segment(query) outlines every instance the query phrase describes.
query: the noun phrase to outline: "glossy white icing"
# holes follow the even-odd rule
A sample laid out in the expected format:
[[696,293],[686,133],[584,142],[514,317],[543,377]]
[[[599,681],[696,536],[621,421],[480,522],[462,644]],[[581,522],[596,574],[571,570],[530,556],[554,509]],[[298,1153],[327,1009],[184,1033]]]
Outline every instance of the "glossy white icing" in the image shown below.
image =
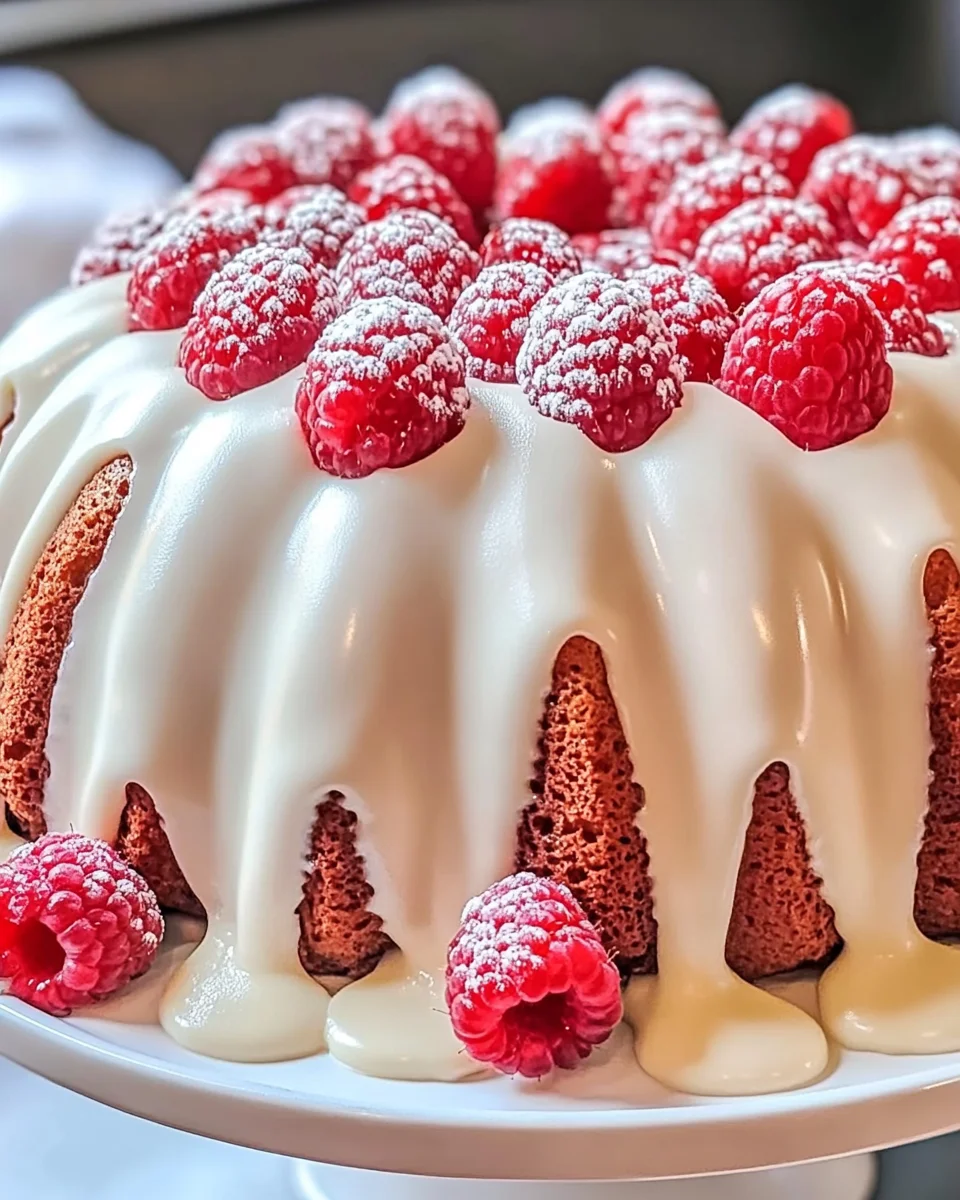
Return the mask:
[[[472,385],[473,407],[461,436],[423,463],[353,482],[325,477],[313,467],[291,407],[299,372],[221,404],[189,388],[175,362],[179,333],[125,335],[105,342],[66,373],[12,447],[0,478],[0,564],[10,558],[0,595],[0,631],[7,628],[43,544],[94,470],[122,452],[136,464],[131,497],[80,606],[53,701],[46,806],[49,825],[113,837],[131,779],[155,797],[180,864],[212,918],[204,946],[183,965],[161,1005],[165,1028],[190,1048],[238,1060],[310,1054],[322,1046],[359,1069],[400,1078],[455,1078],[470,1070],[442,1011],[441,963],[465,900],[511,869],[517,813],[526,800],[538,718],[557,648],[574,632],[600,643],[647,802],[642,817],[654,875],[660,975],[627,995],[641,1065],[664,1083],[690,1091],[746,1093],[802,1085],[826,1070],[829,1047],[821,1025],[794,1005],[736,979],[723,961],[726,932],[755,777],[774,759],[789,764],[815,862],[847,947],[820,983],[823,1028],[848,1046],[901,1052],[960,1048],[960,953],[922,939],[912,920],[915,863],[927,793],[927,629],[921,582],[925,559],[939,545],[954,550],[960,523],[960,360],[896,355],[893,409],[874,432],[838,449],[805,455],[749,410],[704,384],[686,387],[683,405],[644,448],[606,456],[577,431],[532,411],[516,388]],[[315,803],[335,788],[355,811],[377,910],[400,951],[331,1001],[298,965],[296,908]]]

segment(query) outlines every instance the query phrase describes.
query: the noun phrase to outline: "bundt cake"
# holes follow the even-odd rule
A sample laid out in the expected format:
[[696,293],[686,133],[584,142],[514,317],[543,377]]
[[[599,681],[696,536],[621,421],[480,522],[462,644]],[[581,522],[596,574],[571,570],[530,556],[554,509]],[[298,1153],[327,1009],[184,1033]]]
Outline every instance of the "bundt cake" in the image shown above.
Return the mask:
[[[803,450],[727,383],[732,335],[720,382],[688,379],[637,446],[605,449],[581,421],[584,407],[546,412],[524,382],[525,336],[515,381],[470,377],[468,411],[431,454],[373,472],[320,470],[301,399],[334,325],[277,376],[216,403],[191,382],[182,328],[129,328],[133,268],[85,283],[43,304],[0,347],[0,395],[8,420],[0,450],[0,794],[12,840],[70,828],[111,841],[168,910],[207,918],[206,938],[166,989],[160,1017],[166,1030],[190,1049],[242,1061],[306,1055],[324,1048],[359,1069],[401,1078],[455,1078],[473,1072],[443,1010],[444,959],[466,901],[514,870],[546,875],[570,887],[623,975],[641,1066],[669,1085],[696,1092],[770,1091],[811,1081],[827,1068],[827,1034],[847,1047],[901,1053],[960,1048],[960,953],[934,940],[960,932],[960,573],[960,358],[899,351],[861,284],[836,285],[879,341],[889,411],[825,450]],[[754,982],[802,968],[820,968],[820,1023]],[[844,380],[869,351],[851,335],[827,367]],[[242,188],[248,176],[206,166],[212,189]],[[267,207],[259,243],[292,252]],[[650,304],[650,293],[619,280],[619,305]],[[642,318],[674,356],[678,337],[655,316]],[[556,284],[572,296],[581,279],[605,295],[597,272]],[[655,392],[662,401],[678,377],[663,368]],[[590,137],[613,137],[603,108]],[[948,316],[930,335],[952,347]]]

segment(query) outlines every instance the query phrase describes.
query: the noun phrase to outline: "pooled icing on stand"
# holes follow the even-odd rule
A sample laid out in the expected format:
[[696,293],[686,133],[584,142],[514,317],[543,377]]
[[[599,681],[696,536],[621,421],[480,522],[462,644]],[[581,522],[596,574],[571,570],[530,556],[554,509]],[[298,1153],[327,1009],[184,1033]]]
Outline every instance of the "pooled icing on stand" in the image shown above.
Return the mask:
[[[299,371],[224,403],[210,403],[183,380],[174,332],[113,337],[67,373],[11,449],[0,483],[0,564],[10,558],[0,593],[0,628],[7,629],[37,557],[84,483],[111,458],[127,452],[136,464],[131,495],[80,606],[52,705],[46,810],[49,827],[114,837],[130,780],[153,795],[184,873],[211,916],[206,940],[169,987],[161,1014],[166,1030],[192,1049],[241,1061],[301,1055],[322,1047],[364,1071],[399,1078],[457,1078],[471,1070],[442,1011],[442,962],[465,900],[511,870],[517,817],[525,803],[538,722],[556,651],[575,632],[600,644],[646,800],[642,814],[655,890],[659,970],[645,1005],[628,994],[641,1066],[666,1084],[694,1092],[757,1092],[801,1085],[825,1070],[828,1044],[818,1024],[798,1008],[734,977],[723,960],[727,927],[756,776],[772,761],[786,761],[845,950],[820,983],[824,1028],[856,1048],[917,1052],[960,1048],[960,953],[922,938],[912,920],[917,851],[927,799],[929,637],[921,583],[926,558],[937,546],[955,550],[960,515],[960,360],[896,355],[892,411],[874,432],[836,449],[805,455],[754,413],[705,384],[688,385],[682,406],[643,448],[607,456],[575,429],[538,415],[515,387],[472,384],[473,407],[462,434],[424,462],[357,481],[326,477],[314,468],[292,409]],[[314,807],[332,789],[354,810],[376,909],[399,950],[330,1001],[298,964],[296,911]],[[41,353],[13,385],[41,392],[46,359]]]

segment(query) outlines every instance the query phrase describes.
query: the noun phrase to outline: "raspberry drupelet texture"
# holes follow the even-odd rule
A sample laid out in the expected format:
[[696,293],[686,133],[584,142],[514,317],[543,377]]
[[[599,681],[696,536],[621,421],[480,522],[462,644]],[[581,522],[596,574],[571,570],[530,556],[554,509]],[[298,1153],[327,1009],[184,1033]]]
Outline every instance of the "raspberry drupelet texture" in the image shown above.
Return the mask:
[[646,296],[610,276],[592,272],[573,277],[553,288],[535,307],[517,360],[516,377],[530,403],[547,417],[576,425],[595,444],[609,452],[628,451],[646,442],[680,402],[684,371],[674,338]]
[[749,301],[771,282],[805,264],[837,258],[839,252],[835,232],[824,209],[811,201],[780,197],[762,197],[742,204],[718,220],[703,233],[692,260],[693,269],[711,279],[733,312]]
[[444,176],[473,211],[482,213],[491,203],[497,164],[496,141],[501,127],[494,100],[475,83],[450,67],[432,67],[400,83],[390,97],[381,122],[381,137],[386,153],[394,155],[412,155],[428,163]]
[[507,262],[531,262],[544,268],[558,281],[582,270],[580,257],[570,237],[556,226],[549,222],[526,218],[508,218],[492,229],[485,238],[480,252],[484,267]]
[[889,409],[894,374],[887,358],[883,322],[864,288],[828,266],[824,271],[811,267],[774,281],[746,309],[728,346],[719,387],[760,414],[803,450],[820,450],[842,444],[874,428]]
[[814,266],[810,270],[836,271],[864,287],[878,311],[884,326],[887,350],[908,352],[938,358],[947,352],[948,342],[944,327],[929,318],[920,305],[916,293],[893,267],[868,261],[858,261]]
[[210,399],[224,400],[276,379],[304,361],[323,329],[339,314],[336,287],[331,273],[301,248],[282,248],[259,244],[241,252],[210,279],[196,301],[178,351],[188,381]]
[[720,111],[717,102],[708,89],[687,75],[673,70],[656,67],[644,67],[632,73],[613,85],[602,100],[596,113],[601,127],[611,134],[619,133],[636,112],[679,110],[720,120]]
[[599,271],[625,280],[652,263],[658,262],[681,267],[687,265],[688,259],[683,254],[671,250],[663,251],[655,250],[649,234],[645,229],[637,227],[604,230],[597,233],[575,235],[572,240],[581,258],[583,270]]
[[469,208],[447,179],[426,162],[409,155],[399,155],[375,165],[357,176],[348,191],[348,196],[364,210],[367,220],[375,221],[403,209],[416,209],[428,212],[447,222],[468,245],[476,247],[480,241],[475,223]]
[[130,328],[136,330],[172,329],[184,325],[189,317],[195,300],[211,276],[236,254],[256,242],[263,226],[262,209],[251,208],[244,210],[218,210],[212,213],[173,216],[146,245],[136,259],[127,289]]
[[345,194],[333,186],[325,184],[315,187],[298,187],[283,193],[265,208],[266,224],[281,235],[270,234],[264,236],[274,244],[301,246],[322,266],[332,269],[336,266],[349,239],[367,220],[360,206],[348,200]]
[[794,187],[772,164],[739,150],[733,149],[680,173],[655,209],[651,219],[651,234],[656,248],[677,250],[688,257],[692,255],[704,231],[716,221],[744,202],[762,196],[794,196]]
[[516,382],[515,363],[534,307],[554,285],[555,279],[546,269],[531,262],[500,262],[483,269],[475,281],[468,285],[457,300],[447,324],[451,336],[464,357],[467,375],[488,382]]
[[197,194],[223,189],[238,189],[247,193],[254,203],[263,203],[284,190],[300,182],[288,151],[279,143],[276,131],[268,127],[250,126],[228,130],[216,138],[203,157],[194,176],[193,187]]
[[292,104],[281,110],[276,119],[276,140],[286,154],[297,178],[303,184],[320,185],[327,184],[344,191],[360,171],[373,164],[376,156],[371,116],[361,104],[348,99],[328,96],[319,96]]
[[463,362],[438,317],[423,306],[391,297],[360,302],[330,324],[315,344],[296,395],[296,411],[316,465],[323,471],[345,478],[363,477],[381,468],[405,466],[432,454],[461,430],[469,403]]
[[737,324],[724,300],[709,280],[693,272],[662,264],[654,264],[634,274],[628,286],[644,288],[655,309],[676,341],[677,351],[683,361],[685,381],[712,382],[719,376],[725,349]]
[[9,994],[47,1012],[61,1016],[109,996],[146,971],[155,958],[164,928],[157,899],[142,878],[105,842],[71,833],[46,835],[14,852],[0,868],[0,979],[7,982]]
[[751,106],[731,132],[730,141],[734,146],[767,160],[797,188],[801,185],[815,156],[821,149],[851,136],[854,132],[854,122],[849,109],[838,99],[826,93],[816,91],[804,85],[790,84],[764,96]]
[[96,279],[131,270],[137,257],[148,241],[162,229],[169,214],[162,208],[149,207],[125,213],[112,214],[95,230],[89,242],[80,250],[72,267],[70,281],[73,286],[80,286]]
[[925,312],[950,311],[960,309],[960,200],[947,196],[931,198],[901,210],[869,245],[868,259],[888,266],[900,274],[915,291],[919,302]]
[[413,209],[396,211],[387,218],[361,227],[345,245],[336,273],[341,306],[344,311],[359,300],[393,296],[425,306],[445,320],[462,290],[478,274],[480,257],[459,238],[451,226],[431,213]]
[[609,959],[598,934],[566,886],[525,872],[503,879],[466,905],[459,929],[449,948],[446,977],[446,999],[453,1027],[472,1058],[505,1073],[540,1079],[555,1067],[571,1069],[611,1035],[623,1014],[618,970]]

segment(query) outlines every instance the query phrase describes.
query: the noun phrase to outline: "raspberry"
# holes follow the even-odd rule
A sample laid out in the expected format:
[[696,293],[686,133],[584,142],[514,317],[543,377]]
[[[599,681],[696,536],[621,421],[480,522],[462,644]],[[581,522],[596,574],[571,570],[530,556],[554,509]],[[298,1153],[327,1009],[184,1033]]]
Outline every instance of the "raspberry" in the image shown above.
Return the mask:
[[482,263],[486,267],[500,263],[525,261],[540,265],[558,281],[582,270],[580,258],[569,236],[552,223],[526,218],[508,218],[488,233],[481,248]]
[[497,110],[491,98],[473,82],[450,68],[434,66],[398,84],[389,100],[381,122],[381,132],[386,153],[392,155],[412,155],[426,162],[447,179],[470,208],[477,212],[483,212],[491,202],[496,171],[496,141],[500,126]]
[[446,974],[446,1001],[455,1033],[463,1041],[470,1056],[503,1072],[538,1079],[555,1067],[570,1069],[608,1038],[623,1016],[619,974],[607,956],[598,933],[565,885],[524,872],[499,881],[464,907],[459,929],[449,947]]
[[654,111],[681,110],[702,116],[720,119],[720,112],[716,100],[706,88],[683,73],[662,68],[648,67],[637,70],[613,85],[602,100],[597,112],[597,117],[602,127],[611,134],[620,132],[634,113]]
[[162,209],[148,207],[124,213],[110,215],[94,232],[89,243],[81,249],[72,267],[70,281],[73,286],[78,286],[106,276],[131,270],[136,258],[146,244],[163,226],[168,214]]
[[256,245],[240,252],[210,279],[196,301],[180,345],[179,360],[188,381],[210,399],[224,400],[276,379],[304,361],[323,329],[336,317],[339,311],[334,280],[326,268],[318,264],[305,249]]
[[836,257],[841,260],[848,261],[859,261],[864,260],[867,256],[867,248],[863,243],[846,240],[840,240],[837,244],[837,250]]
[[619,218],[628,226],[640,226],[648,224],[656,207],[681,169],[698,164],[720,153],[725,145],[724,129],[720,119],[681,109],[638,111],[627,122],[621,134],[612,139],[611,147],[616,158],[620,182],[617,189],[616,206]]
[[401,467],[420,460],[451,440],[462,429],[469,400],[462,361],[438,318],[423,306],[392,297],[361,302],[327,326],[312,352],[296,396],[296,411],[316,465],[327,473],[348,478],[362,477],[384,467]]
[[911,166],[907,156],[891,141],[877,137],[858,135],[826,147],[816,155],[801,189],[801,195],[818,203],[825,209],[840,238],[867,243],[883,228],[902,207],[935,194],[937,187],[934,179]]
[[268,205],[265,211],[266,222],[282,235],[267,234],[265,239],[277,244],[296,244],[308,251],[317,263],[331,269],[335,267],[349,238],[365,223],[365,215],[360,207],[347,199],[343,192],[330,185],[295,187],[283,193]]
[[573,242],[580,255],[584,270],[597,271],[622,279],[627,279],[654,262],[662,262],[670,265],[685,266],[688,261],[684,255],[674,251],[654,251],[649,232],[640,228],[604,230],[598,233],[574,235]]
[[225,188],[246,191],[254,202],[261,203],[299,182],[289,152],[280,145],[275,130],[260,126],[248,126],[229,130],[218,136],[207,150],[195,174],[193,185],[195,192],[199,194]]
[[222,188],[200,194],[195,193],[192,188],[184,188],[179,201],[172,210],[183,213],[204,215],[224,209],[240,209],[248,207],[253,203],[249,193],[235,188]]
[[773,280],[793,271],[803,264],[831,259],[839,255],[835,232],[824,210],[812,201],[767,196],[741,204],[714,223],[702,235],[692,261],[693,270],[711,279],[733,312],[752,299]]
[[960,196],[960,134],[949,128],[936,126],[902,132],[894,137],[893,144],[911,170],[915,171],[930,182],[934,194]]
[[685,381],[712,382],[719,376],[725,349],[737,325],[723,298],[709,280],[696,273],[668,265],[654,264],[638,272],[632,277],[629,286],[645,289],[646,295],[676,341],[678,353],[683,361]]
[[793,185],[770,164],[757,157],[732,148],[727,152],[680,173],[654,211],[651,221],[651,234],[656,248],[677,250],[688,256],[692,255],[703,233],[710,225],[747,200],[766,195],[792,197],[794,193]]
[[219,210],[209,214],[179,215],[173,217],[145,246],[136,261],[127,289],[130,328],[136,330],[152,330],[176,328],[186,323],[195,300],[211,276],[238,252],[256,241],[262,226],[262,210],[252,208],[245,210]]
[[960,309],[960,200],[944,196],[929,199],[901,210],[869,245],[868,256],[870,260],[888,265],[901,275],[916,292],[921,307],[928,313]]
[[852,115],[843,103],[827,93],[818,92],[803,85],[790,85],[780,88],[759,100],[750,107],[730,134],[730,141],[736,147],[767,160],[798,189],[807,175],[814,156],[823,148],[851,136],[855,130]]
[[889,408],[894,375],[886,356],[883,322],[863,287],[829,268],[820,271],[812,267],[774,281],[748,305],[727,348],[719,387],[762,415],[801,449],[818,450],[842,444],[874,428]]
[[363,209],[368,221],[375,221],[401,209],[417,209],[429,212],[448,223],[469,246],[478,246],[480,240],[470,210],[447,179],[422,160],[408,155],[398,155],[374,166],[358,175],[348,191],[349,198]]
[[345,310],[359,300],[393,296],[425,306],[442,318],[446,318],[464,287],[477,275],[480,263],[479,256],[458,238],[451,226],[429,212],[412,209],[396,211],[386,218],[361,227],[347,242],[336,271],[341,307]]
[[615,163],[597,126],[588,113],[581,113],[569,106],[547,103],[524,115],[522,121],[513,123],[504,141],[501,165],[494,196],[494,211],[497,218],[528,217],[549,221],[569,233],[600,229],[608,224],[607,217],[613,193]]
[[574,276],[553,288],[535,307],[516,364],[517,379],[530,403],[546,416],[577,425],[596,445],[609,452],[628,451],[646,442],[680,402],[684,370],[672,335],[658,313],[626,284],[598,272]]
[[529,324],[530,314],[536,304],[554,285],[556,279],[546,270],[530,261],[498,263],[482,270],[475,281],[468,285],[460,295],[448,320],[448,329],[464,358],[467,375],[490,382],[516,382],[515,366],[518,354]]
[[70,833],[48,834],[14,852],[0,868],[0,978],[8,982],[8,993],[53,1015],[68,1016],[75,1009],[110,996],[150,968],[163,935],[163,921],[156,897],[141,877],[126,864],[106,842]]
[[345,98],[321,96],[294,103],[281,110],[276,119],[276,138],[288,157],[297,178],[302,184],[321,185],[327,184],[344,191],[360,171],[373,164],[376,157],[370,113],[361,105]]

